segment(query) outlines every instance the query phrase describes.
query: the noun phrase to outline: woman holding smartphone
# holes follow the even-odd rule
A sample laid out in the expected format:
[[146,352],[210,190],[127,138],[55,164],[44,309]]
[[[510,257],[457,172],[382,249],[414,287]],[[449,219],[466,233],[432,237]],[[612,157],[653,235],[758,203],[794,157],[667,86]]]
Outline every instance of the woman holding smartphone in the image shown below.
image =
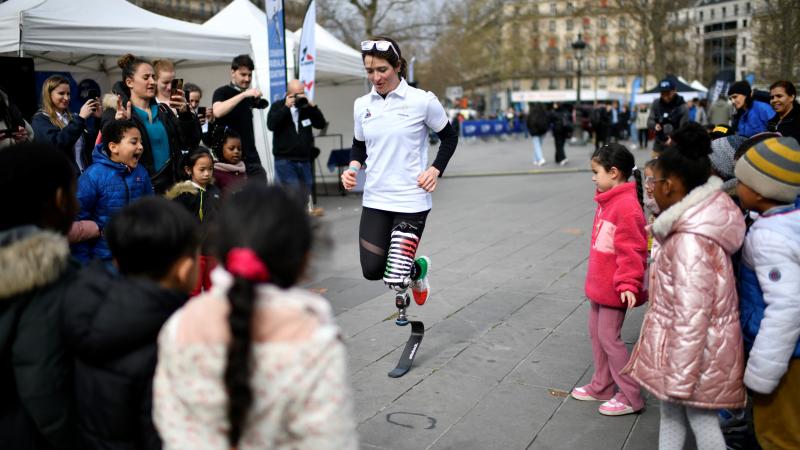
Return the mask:
[[52,145],[67,156],[78,175],[91,164],[91,156],[98,130],[99,119],[102,114],[102,106],[98,98],[89,98],[83,105],[77,115],[73,114],[69,109],[71,94],[71,87],[68,79],[59,75],[53,75],[45,80],[42,89],[42,109],[35,114],[32,119],[32,127],[34,131],[35,141]]
[[[416,303],[422,305],[430,295],[428,275],[431,260],[427,257],[414,258],[432,204],[431,195],[456,148],[458,136],[448,120],[445,110],[434,94],[410,86],[405,79],[407,65],[396,42],[386,37],[361,42],[362,58],[368,78],[373,87],[370,93],[357,99],[354,104],[354,138],[349,167],[342,176],[342,185],[349,190],[356,186],[356,174],[364,167],[366,171],[362,213],[359,232],[361,266],[364,277],[370,280],[382,279],[392,289],[402,291],[410,286]],[[429,167],[427,157],[429,128],[436,132],[441,142],[436,158]]]
[[130,100],[123,106],[121,96],[118,101],[115,119],[120,120],[132,119],[136,124],[142,136],[143,151],[140,162],[148,171],[156,194],[162,194],[179,180],[183,179],[182,158],[184,153],[196,148],[201,138],[199,123],[189,107],[182,90],[177,89],[170,95],[168,103],[159,103],[156,99],[156,87],[157,83],[154,68],[150,63],[127,53],[118,60],[118,64],[122,71],[122,81],[129,94]]

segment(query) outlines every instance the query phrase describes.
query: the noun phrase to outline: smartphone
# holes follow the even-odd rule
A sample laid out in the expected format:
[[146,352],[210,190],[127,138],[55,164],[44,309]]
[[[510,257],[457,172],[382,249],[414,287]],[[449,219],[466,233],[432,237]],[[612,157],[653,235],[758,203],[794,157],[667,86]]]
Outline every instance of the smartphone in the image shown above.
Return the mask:
[[176,78],[171,81],[171,95],[175,95],[176,94],[178,90],[183,90],[184,79],[180,78]]
[[199,106],[197,109],[197,115],[202,117],[206,117],[207,107],[203,106]]
[[100,95],[100,91],[97,89],[90,88],[89,90],[88,88],[86,95],[86,99],[99,99]]

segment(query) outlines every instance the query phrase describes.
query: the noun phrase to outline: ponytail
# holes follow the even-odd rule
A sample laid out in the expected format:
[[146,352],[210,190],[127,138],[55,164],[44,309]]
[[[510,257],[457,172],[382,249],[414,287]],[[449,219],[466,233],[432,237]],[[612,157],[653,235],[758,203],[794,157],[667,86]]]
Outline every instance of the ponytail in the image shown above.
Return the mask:
[[225,385],[228,395],[228,403],[227,412],[229,424],[228,439],[231,447],[236,447],[241,439],[245,420],[253,401],[253,395],[250,383],[250,360],[254,294],[254,283],[243,278],[235,276],[233,285],[228,292],[230,311],[228,320],[232,337],[228,348],[227,363],[224,376]]
[[641,171],[635,165],[632,172],[634,179],[635,177],[637,198],[641,207],[645,206],[644,205],[643,179]]

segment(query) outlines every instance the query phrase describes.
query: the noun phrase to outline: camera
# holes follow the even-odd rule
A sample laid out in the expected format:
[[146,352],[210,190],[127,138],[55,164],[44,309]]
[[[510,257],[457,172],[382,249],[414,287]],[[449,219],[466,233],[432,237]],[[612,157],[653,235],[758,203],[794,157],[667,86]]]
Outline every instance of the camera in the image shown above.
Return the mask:
[[298,108],[303,108],[308,106],[309,104],[309,100],[304,96],[296,96],[295,99],[295,106]]
[[269,101],[264,98],[252,98],[251,104],[251,108],[256,109],[266,109],[269,105]]

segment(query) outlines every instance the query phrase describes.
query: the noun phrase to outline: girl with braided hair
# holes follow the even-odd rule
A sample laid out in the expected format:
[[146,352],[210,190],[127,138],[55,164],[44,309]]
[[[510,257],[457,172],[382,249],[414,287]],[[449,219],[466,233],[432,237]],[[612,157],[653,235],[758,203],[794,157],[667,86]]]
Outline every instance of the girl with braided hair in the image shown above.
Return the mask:
[[221,263],[212,273],[212,290],[194,298],[168,320],[159,337],[159,360],[154,383],[154,419],[166,449],[345,449],[358,448],[347,376],[345,350],[329,304],[324,298],[296,287],[308,263],[311,246],[311,228],[307,213],[292,197],[279,188],[250,183],[223,203],[218,220],[217,257]]

